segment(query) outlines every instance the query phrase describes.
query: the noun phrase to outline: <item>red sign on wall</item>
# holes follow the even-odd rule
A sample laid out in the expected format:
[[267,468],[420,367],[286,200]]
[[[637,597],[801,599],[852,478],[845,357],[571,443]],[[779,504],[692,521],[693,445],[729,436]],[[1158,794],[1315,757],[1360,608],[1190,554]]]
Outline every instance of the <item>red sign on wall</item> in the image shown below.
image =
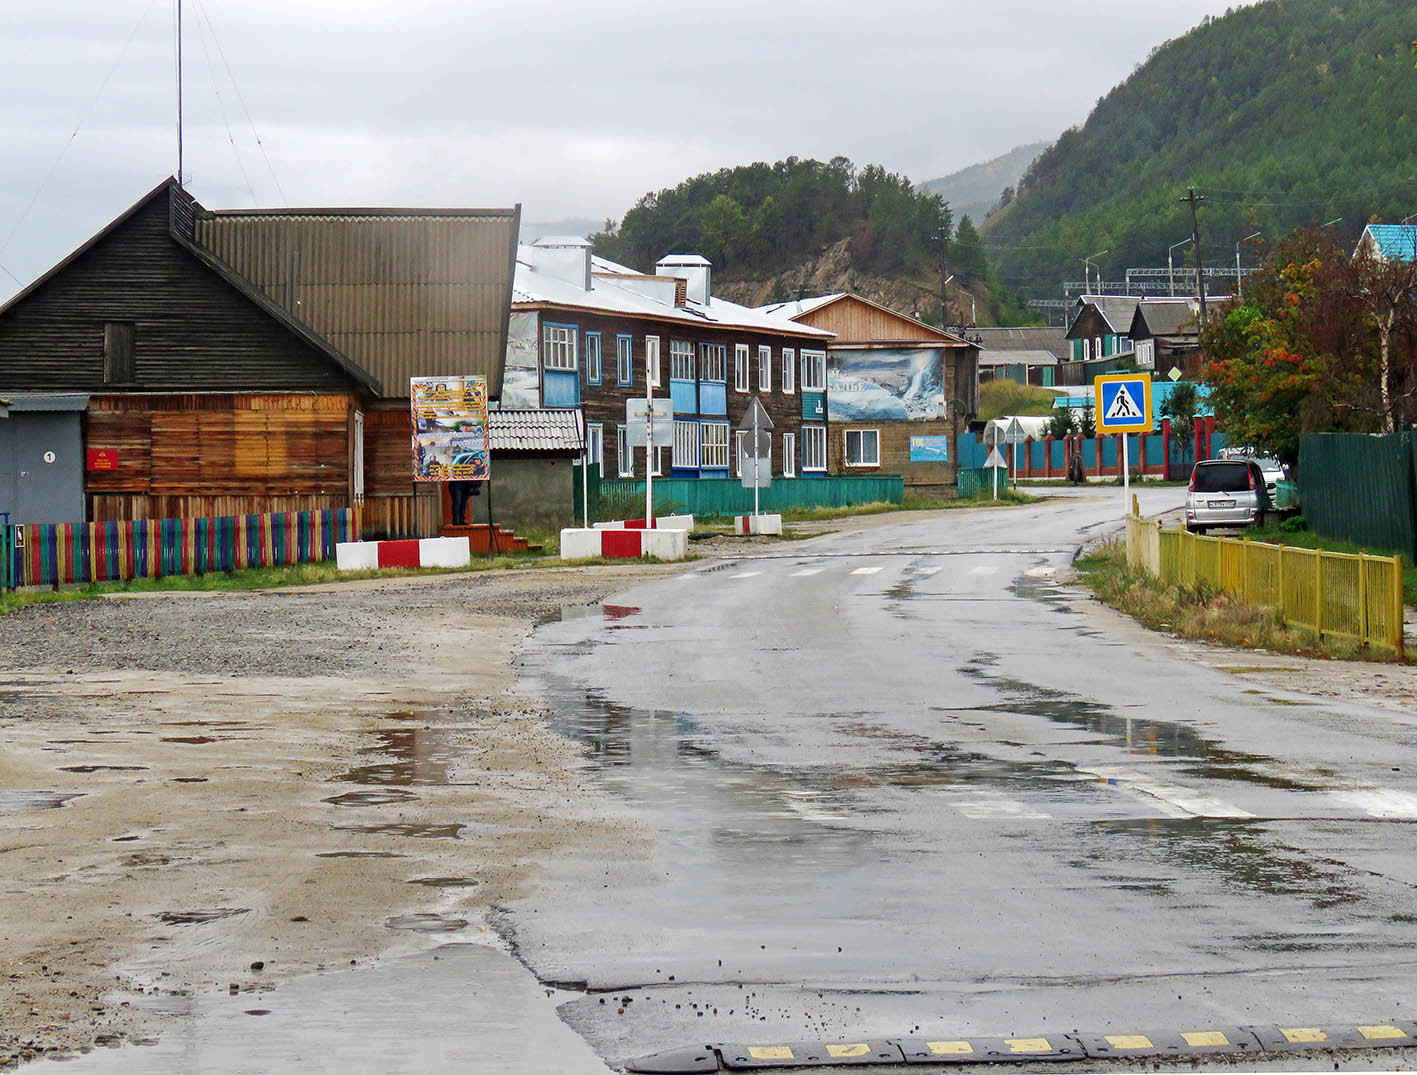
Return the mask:
[[116,471],[118,467],[118,450],[111,448],[89,448],[87,452],[87,471]]

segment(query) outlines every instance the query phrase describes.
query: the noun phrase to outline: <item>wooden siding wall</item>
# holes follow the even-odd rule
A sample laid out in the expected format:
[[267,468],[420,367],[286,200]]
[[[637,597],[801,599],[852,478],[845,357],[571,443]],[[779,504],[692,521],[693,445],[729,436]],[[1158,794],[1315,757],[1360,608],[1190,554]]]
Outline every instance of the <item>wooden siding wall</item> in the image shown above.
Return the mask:
[[118,470],[85,472],[89,517],[92,521],[223,516],[349,507],[351,414],[356,404],[351,394],[310,394],[94,396],[86,415],[86,447],[116,449]]
[[[163,190],[47,282],[19,301],[0,321],[0,395],[5,391],[251,391],[346,390],[352,387],[350,377],[325,356],[298,338],[179,246],[170,236],[168,194]],[[135,381],[126,386],[104,384],[104,326],[107,321],[135,322]]]
[[381,405],[366,412],[364,417],[365,495],[361,518],[362,531],[368,538],[395,538],[436,536],[443,522],[441,483],[414,483],[412,475],[412,420],[407,400],[400,405]]
[[[951,421],[886,421],[834,422],[830,423],[828,448],[830,473],[844,476],[901,475],[907,488],[919,491],[929,490],[939,492],[956,483],[956,429]],[[845,461],[845,430],[878,430],[881,463],[879,467],[847,467]],[[915,436],[942,436],[950,437],[950,459],[949,463],[927,462],[911,462],[910,457],[910,437]]]
[[918,342],[938,345],[943,342],[939,333],[910,319],[848,297],[798,318],[802,323],[838,333],[834,343],[879,341],[890,342]]

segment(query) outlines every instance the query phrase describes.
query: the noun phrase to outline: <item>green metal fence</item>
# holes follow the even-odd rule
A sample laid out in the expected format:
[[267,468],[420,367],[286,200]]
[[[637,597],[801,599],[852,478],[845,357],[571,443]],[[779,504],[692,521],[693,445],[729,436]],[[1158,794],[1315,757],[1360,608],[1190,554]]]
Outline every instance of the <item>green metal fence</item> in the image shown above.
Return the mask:
[[1325,537],[1348,541],[1365,547],[1398,551],[1411,561],[1417,560],[1417,434],[1407,432],[1384,436],[1353,434],[1312,434],[1301,438],[1299,481],[1302,510],[1311,528]]
[[[901,503],[904,495],[903,477],[891,475],[866,477],[774,478],[771,486],[759,491],[759,508],[766,513],[825,507],[846,507],[875,503]],[[656,479],[653,484],[656,513],[672,510],[700,517],[748,514],[754,509],[754,492],[735,479]],[[602,502],[638,500],[642,507],[645,494],[644,481],[617,481],[599,482],[599,497]],[[591,496],[593,518],[597,498]]]

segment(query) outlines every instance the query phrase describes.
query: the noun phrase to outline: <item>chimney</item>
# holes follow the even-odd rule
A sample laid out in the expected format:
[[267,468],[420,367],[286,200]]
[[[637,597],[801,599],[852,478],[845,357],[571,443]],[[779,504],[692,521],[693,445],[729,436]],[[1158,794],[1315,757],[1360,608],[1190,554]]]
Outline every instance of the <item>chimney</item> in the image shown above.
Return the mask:
[[554,236],[539,238],[530,248],[530,261],[535,271],[568,283],[586,291],[591,290],[592,246],[586,239],[574,236]]
[[704,305],[709,303],[711,292],[711,263],[706,259],[698,255],[688,254],[669,254],[656,264],[656,275],[674,277],[684,281],[688,300]]

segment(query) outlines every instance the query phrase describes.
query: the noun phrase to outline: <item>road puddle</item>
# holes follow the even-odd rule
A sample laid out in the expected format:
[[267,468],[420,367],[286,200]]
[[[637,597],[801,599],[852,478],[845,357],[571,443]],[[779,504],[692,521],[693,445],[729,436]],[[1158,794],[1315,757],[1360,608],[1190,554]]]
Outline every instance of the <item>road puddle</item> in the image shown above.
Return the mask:
[[13,789],[0,789],[0,813],[15,813],[40,810],[56,809],[63,806],[67,801],[79,797],[81,793],[67,793],[51,791],[37,791]]
[[440,888],[460,888],[473,887],[481,884],[478,880],[465,877],[423,877],[410,879],[404,883],[418,886]]
[[207,908],[181,911],[171,911],[161,912],[151,916],[169,925],[181,925],[204,924],[248,913],[250,908]]
[[90,764],[61,767],[59,771],[72,773],[89,774],[106,771],[113,772],[147,771],[148,766],[132,765],[120,765]]
[[384,858],[389,859],[404,858],[409,856],[387,851],[340,851],[336,852],[329,852],[317,853],[315,857],[330,859]]
[[391,823],[357,826],[331,826],[336,831],[342,831],[410,838],[458,839],[465,826],[461,824],[444,824],[413,822],[394,822]]
[[465,919],[432,913],[413,913],[391,917],[385,921],[386,928],[423,933],[447,933],[456,932],[466,928],[470,923]]
[[448,765],[456,758],[456,749],[449,743],[446,729],[426,728],[383,730],[371,733],[374,744],[361,750],[361,754],[379,756],[380,760],[350,770],[333,778],[337,781],[375,786],[400,787],[424,785],[445,785],[449,783]]

